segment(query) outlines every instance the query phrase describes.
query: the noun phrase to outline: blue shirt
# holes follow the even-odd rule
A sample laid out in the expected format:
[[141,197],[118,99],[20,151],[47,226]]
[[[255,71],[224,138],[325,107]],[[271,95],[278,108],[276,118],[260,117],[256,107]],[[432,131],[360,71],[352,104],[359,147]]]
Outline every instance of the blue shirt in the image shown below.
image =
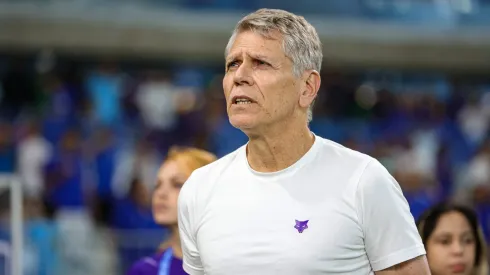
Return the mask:
[[[158,275],[159,268],[161,260],[165,251],[161,253],[157,254],[150,257],[146,257],[140,260],[133,265],[128,271],[127,275]],[[184,275],[188,274],[183,270],[183,264],[182,260],[174,256],[171,261],[170,268],[168,275]]]

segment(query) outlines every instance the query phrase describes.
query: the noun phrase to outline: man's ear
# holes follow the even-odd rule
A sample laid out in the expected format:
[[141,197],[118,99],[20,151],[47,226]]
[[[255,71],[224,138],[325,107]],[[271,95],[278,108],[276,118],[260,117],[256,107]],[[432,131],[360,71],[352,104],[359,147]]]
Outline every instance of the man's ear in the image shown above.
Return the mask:
[[315,70],[312,70],[305,72],[302,79],[305,79],[304,87],[302,92],[301,93],[299,103],[301,107],[306,108],[310,106],[316,97],[321,83],[321,78],[319,73]]

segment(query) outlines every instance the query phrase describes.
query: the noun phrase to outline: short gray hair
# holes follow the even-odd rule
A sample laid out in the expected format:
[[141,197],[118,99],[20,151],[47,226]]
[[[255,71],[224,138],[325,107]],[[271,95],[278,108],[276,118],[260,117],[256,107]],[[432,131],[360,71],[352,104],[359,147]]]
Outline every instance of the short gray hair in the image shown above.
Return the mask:
[[[283,50],[286,56],[292,60],[294,75],[298,77],[306,70],[315,70],[320,73],[323,58],[322,47],[319,37],[315,29],[303,16],[299,16],[283,10],[273,9],[260,9],[241,19],[237,24],[228,42],[225,52],[225,59],[228,54],[238,34],[243,31],[250,30],[259,34],[267,38],[273,38],[273,32],[277,31],[282,35],[283,41]],[[307,111],[307,119],[309,123],[312,119],[312,112],[314,100]]]

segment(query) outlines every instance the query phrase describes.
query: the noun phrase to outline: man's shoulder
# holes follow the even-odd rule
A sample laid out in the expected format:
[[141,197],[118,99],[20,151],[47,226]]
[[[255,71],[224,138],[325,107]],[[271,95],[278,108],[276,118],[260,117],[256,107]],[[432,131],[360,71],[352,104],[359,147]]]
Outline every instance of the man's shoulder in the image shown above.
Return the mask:
[[349,166],[356,165],[354,164],[364,165],[376,159],[366,154],[361,152],[344,146],[336,142],[320,137],[318,137],[321,144],[321,153],[326,157],[336,163],[349,163]]
[[320,143],[321,141],[320,151],[317,163],[321,166],[322,171],[328,168],[332,176],[334,173],[336,178],[340,178],[344,177],[351,179],[351,182],[356,183],[368,181],[373,181],[383,180],[378,184],[384,184],[391,180],[391,175],[387,169],[375,158],[367,154],[346,147],[333,141],[321,138]]
[[[210,183],[216,182],[223,174],[225,170],[232,168],[235,164],[241,153],[245,150],[244,146],[243,146],[211,163],[197,169],[193,171],[189,179],[185,185],[190,185],[194,186],[198,185],[200,186],[204,186]],[[197,188],[195,187],[187,187],[190,188]]]
[[219,171],[222,171],[233,165],[234,165],[235,161],[239,158],[244,149],[244,146],[243,146],[226,155],[207,165],[202,167],[195,170],[193,174],[195,174],[201,177],[205,176],[209,177],[216,176],[220,174]]

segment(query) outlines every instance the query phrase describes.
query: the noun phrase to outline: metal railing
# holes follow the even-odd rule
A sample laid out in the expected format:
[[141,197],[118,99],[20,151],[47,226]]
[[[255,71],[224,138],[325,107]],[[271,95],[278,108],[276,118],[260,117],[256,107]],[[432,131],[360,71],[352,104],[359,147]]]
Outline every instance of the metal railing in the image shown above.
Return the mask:
[[11,275],[22,275],[23,259],[22,257],[23,253],[23,210],[22,212],[23,204],[23,200],[22,187],[19,180],[14,175],[8,174],[0,175],[0,191],[6,189],[10,191],[10,214],[11,220],[10,224],[11,244],[5,243],[0,243],[0,252],[5,258],[7,262],[6,266],[6,274],[10,274],[7,271],[11,270]]
[[11,248],[10,243],[4,241],[0,241],[0,257],[1,255],[4,259],[4,263],[3,270],[0,270],[0,274],[4,274],[6,275],[10,274],[11,256],[10,257],[11,252]]

